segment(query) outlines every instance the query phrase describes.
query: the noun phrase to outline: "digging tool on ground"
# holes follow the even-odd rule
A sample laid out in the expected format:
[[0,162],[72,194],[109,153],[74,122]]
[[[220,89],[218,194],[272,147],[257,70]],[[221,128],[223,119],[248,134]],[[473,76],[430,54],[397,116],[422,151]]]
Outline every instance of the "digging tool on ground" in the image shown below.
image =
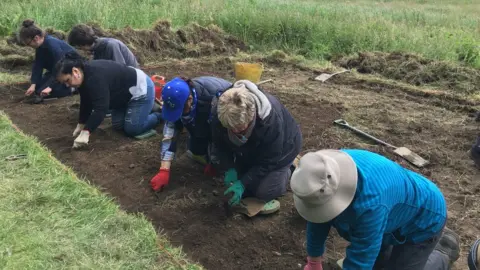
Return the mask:
[[332,77],[336,75],[341,74],[346,72],[350,72],[350,70],[343,70],[345,71],[336,72],[332,74],[324,73],[320,74],[319,76],[315,77],[315,81],[316,80],[323,82],[323,83]]
[[429,164],[429,161],[421,157],[417,154],[413,152],[409,149],[405,147],[397,147],[383,141],[354,127],[348,124],[345,120],[341,119],[334,120],[334,124],[347,128],[353,131],[358,134],[362,135],[366,137],[392,149],[394,153],[410,162],[414,165],[418,167],[423,167]]

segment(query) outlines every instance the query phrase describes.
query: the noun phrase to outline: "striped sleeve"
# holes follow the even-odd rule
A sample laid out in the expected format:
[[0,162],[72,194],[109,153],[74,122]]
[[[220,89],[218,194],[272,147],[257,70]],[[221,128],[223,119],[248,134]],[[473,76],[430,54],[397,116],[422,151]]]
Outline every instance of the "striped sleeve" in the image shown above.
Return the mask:
[[343,270],[356,269],[373,269],[377,257],[380,251],[384,232],[385,230],[388,219],[388,208],[382,205],[375,208],[369,209],[358,218],[356,226],[353,226],[350,241],[352,242],[346,251],[346,257],[343,264]]
[[161,160],[164,161],[172,161],[174,158],[176,150],[175,139],[176,136],[178,136],[179,132],[176,128],[175,122],[171,122],[167,121],[164,126],[163,132],[163,136],[161,150]]

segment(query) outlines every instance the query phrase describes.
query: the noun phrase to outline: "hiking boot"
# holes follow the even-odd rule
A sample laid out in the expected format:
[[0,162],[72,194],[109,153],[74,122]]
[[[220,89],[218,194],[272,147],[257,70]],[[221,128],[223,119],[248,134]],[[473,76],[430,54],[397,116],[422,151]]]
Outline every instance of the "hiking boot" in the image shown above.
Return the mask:
[[480,270],[480,239],[479,239],[475,241],[475,242],[472,246],[469,253],[468,258],[468,266],[470,270]]
[[440,239],[435,248],[435,250],[436,250],[448,256],[449,262],[450,260],[450,265],[457,261],[460,255],[460,245],[459,247],[460,240],[458,234],[457,234],[449,228],[445,227],[443,231]]

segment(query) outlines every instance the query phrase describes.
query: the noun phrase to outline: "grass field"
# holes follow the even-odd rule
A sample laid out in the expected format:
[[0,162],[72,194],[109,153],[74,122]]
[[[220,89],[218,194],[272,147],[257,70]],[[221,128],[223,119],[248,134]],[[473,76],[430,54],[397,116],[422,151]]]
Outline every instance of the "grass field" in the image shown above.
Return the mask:
[[148,28],[159,18],[171,20],[174,26],[182,26],[194,20],[202,25],[213,23],[246,41],[256,49],[268,49],[279,48],[313,58],[322,58],[327,59],[338,54],[349,54],[361,51],[399,51],[416,52],[433,59],[460,60],[480,68],[480,17],[480,2],[473,0],[431,0],[375,1],[371,0],[349,1],[305,0],[300,1],[284,0],[247,0],[243,1],[231,0],[123,0],[119,1],[109,0],[100,1],[94,0],[57,0],[25,1],[3,0],[0,4],[0,35],[9,34],[17,28],[21,20],[28,17],[36,19],[40,25],[68,31],[72,25],[81,22],[95,21],[108,28],[119,28],[129,25],[135,28]]
[[[170,247],[165,239],[158,239],[152,224],[142,217],[128,214],[120,210],[118,205],[85,182],[76,178],[72,171],[53,158],[47,150],[39,145],[36,140],[17,132],[5,115],[0,110],[0,265],[0,269],[181,269],[201,269],[186,262],[180,250]],[[27,158],[6,162],[5,157],[15,154],[26,154]],[[161,251],[159,245],[163,246],[167,251]]]

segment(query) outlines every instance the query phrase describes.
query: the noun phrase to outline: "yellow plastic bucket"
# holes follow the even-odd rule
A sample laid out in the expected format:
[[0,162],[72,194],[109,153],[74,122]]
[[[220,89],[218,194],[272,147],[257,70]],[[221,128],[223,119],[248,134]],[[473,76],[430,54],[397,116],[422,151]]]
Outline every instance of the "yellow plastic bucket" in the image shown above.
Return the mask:
[[248,80],[254,83],[258,83],[260,81],[263,70],[263,65],[257,63],[253,63],[237,62],[234,67],[235,74],[235,78],[237,81],[240,80]]

